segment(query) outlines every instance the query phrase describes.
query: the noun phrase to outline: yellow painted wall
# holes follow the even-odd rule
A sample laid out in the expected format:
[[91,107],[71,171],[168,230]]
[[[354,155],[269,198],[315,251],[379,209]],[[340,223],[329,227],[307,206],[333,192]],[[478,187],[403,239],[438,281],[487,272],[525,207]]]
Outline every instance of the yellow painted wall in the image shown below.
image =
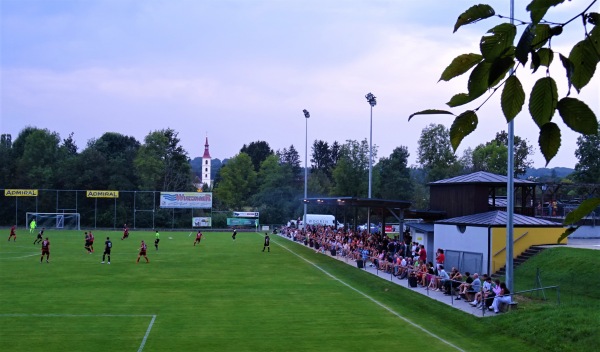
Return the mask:
[[[531,228],[519,227],[514,229],[513,233],[514,245],[513,249],[514,259],[530,247],[534,245],[557,244],[557,240],[565,229],[561,227],[535,227]],[[491,228],[492,237],[491,240],[491,274],[506,264],[506,250],[501,250],[506,247],[506,227]],[[566,240],[562,240],[561,244],[566,244]],[[526,235],[520,238],[525,233]]]

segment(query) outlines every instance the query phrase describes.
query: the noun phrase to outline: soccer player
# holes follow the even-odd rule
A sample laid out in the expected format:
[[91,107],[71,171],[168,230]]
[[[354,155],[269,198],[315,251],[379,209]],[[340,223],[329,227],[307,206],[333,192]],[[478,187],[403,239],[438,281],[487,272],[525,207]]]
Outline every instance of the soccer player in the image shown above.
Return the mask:
[[234,227],[233,231],[232,236],[233,241],[235,242],[237,233],[237,231]]
[[158,250],[158,246],[160,241],[160,235],[158,231],[159,230],[156,230],[154,243],[156,250]]
[[142,257],[143,256],[146,260],[147,263],[149,263],[149,260],[147,256],[147,246],[146,244],[142,239],[140,248],[139,250],[139,254],[136,263],[139,263],[140,257]]
[[270,238],[268,234],[269,233],[265,233],[265,236],[263,250],[262,249],[263,253],[265,251],[265,247],[270,253]]
[[91,252],[93,253],[94,251],[93,245],[94,241],[94,236],[90,230],[89,235],[89,247]]
[[109,237],[107,237],[105,243],[105,247],[103,255],[102,262],[100,263],[104,264],[105,262],[105,257],[108,256],[108,264],[110,264],[110,260],[112,244]]
[[36,240],[34,240],[33,244],[41,243],[43,240],[43,236],[45,228],[43,228],[38,232]]
[[88,232],[85,232],[85,240],[84,249],[90,254],[92,254],[90,247],[90,238]]
[[42,242],[41,253],[40,264],[41,262],[42,264],[44,255],[46,255],[46,263],[49,263],[50,249],[50,242],[47,236],[46,239],[43,241]]
[[16,225],[13,225],[10,230],[10,234],[8,240],[9,242],[11,237],[15,237],[14,238],[13,242],[16,242]]
[[123,235],[121,239],[122,240],[128,238],[129,235],[129,231],[127,225],[128,224],[124,224],[123,231]]
[[194,244],[195,247],[197,245],[195,244],[200,244],[203,234],[202,234],[201,230],[197,230],[199,231],[197,232]]
[[35,230],[37,226],[35,219],[31,219],[33,220],[30,223],[30,233],[33,233]]

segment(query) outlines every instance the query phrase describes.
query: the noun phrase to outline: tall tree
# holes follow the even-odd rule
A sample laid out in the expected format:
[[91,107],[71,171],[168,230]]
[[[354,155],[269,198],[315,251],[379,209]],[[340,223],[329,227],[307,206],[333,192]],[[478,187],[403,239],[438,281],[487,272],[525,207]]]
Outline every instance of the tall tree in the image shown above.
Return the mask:
[[294,178],[299,177],[302,169],[301,167],[301,163],[298,151],[297,151],[293,145],[290,145],[289,149],[283,148],[283,150],[277,152],[277,156],[279,157],[279,161],[281,164],[288,165],[291,171]]
[[[345,144],[341,146],[339,159],[336,166],[333,170],[332,174],[334,181],[333,194],[341,196],[367,196],[368,186],[369,146],[366,139],[360,142],[353,140],[347,140]],[[373,145],[373,159],[376,159],[377,147]]]
[[215,194],[215,198],[219,198],[221,203],[224,208],[232,210],[239,210],[246,206],[250,205],[249,199],[255,192],[257,174],[254,170],[251,158],[247,153],[240,153],[229,160],[220,170],[220,177],[219,182],[215,184],[214,190]]
[[492,141],[485,144],[480,144],[473,150],[472,155],[473,171],[484,171],[502,175],[507,175],[507,168],[508,148],[499,142],[495,141]]
[[[527,171],[527,169],[532,167],[533,163],[528,157],[534,153],[533,147],[528,144],[527,140],[515,135],[513,141],[514,139],[514,176],[517,177],[524,175]],[[508,147],[508,134],[503,130],[497,133],[494,140],[499,142]]]
[[144,143],[140,148],[134,162],[137,175],[140,181],[140,188],[146,190],[177,191],[190,191],[195,189],[193,186],[193,177],[186,151],[179,144],[178,133],[171,129],[166,129],[149,133],[145,138]]
[[413,187],[408,166],[408,157],[410,155],[406,146],[395,147],[392,153],[388,158],[382,157],[377,164],[378,176],[378,181],[374,190],[374,194],[376,198],[391,199],[399,199],[406,200],[410,199]]
[[255,171],[257,172],[260,168],[261,163],[269,156],[274,154],[273,150],[272,150],[267,142],[263,141],[255,141],[257,142],[252,142],[248,145],[244,144],[241,149],[239,153],[244,153],[250,156]]
[[460,166],[457,162],[457,159],[452,150],[449,131],[443,124],[430,124],[422,130],[418,143],[417,156],[417,160],[427,174],[427,180],[430,182],[454,176],[460,172]]
[[56,167],[60,160],[59,148],[60,138],[56,132],[52,132],[47,129],[33,129],[21,134],[15,142],[15,147],[19,149],[22,153],[18,155],[16,173],[19,187],[32,188],[54,188],[56,179]]
[[575,166],[575,171],[573,178],[579,182],[586,183],[600,183],[600,128],[596,135],[587,135],[578,137],[577,142],[577,148],[574,155],[577,157],[578,161]]
[[279,158],[275,155],[271,155],[262,163],[259,171],[257,180],[259,180],[258,191],[252,198],[254,207],[260,210],[262,222],[269,223],[283,223],[292,217],[295,205],[299,203],[299,196],[298,192],[294,190],[292,170],[289,164],[280,164]]

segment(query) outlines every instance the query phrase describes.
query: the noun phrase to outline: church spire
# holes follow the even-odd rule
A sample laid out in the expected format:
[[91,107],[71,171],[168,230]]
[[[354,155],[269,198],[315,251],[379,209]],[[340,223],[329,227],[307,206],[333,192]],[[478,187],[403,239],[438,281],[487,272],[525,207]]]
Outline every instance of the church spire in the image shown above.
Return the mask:
[[209,152],[209,148],[208,137],[206,137],[205,146],[204,155],[203,153],[203,158],[208,158],[210,159],[211,157]]

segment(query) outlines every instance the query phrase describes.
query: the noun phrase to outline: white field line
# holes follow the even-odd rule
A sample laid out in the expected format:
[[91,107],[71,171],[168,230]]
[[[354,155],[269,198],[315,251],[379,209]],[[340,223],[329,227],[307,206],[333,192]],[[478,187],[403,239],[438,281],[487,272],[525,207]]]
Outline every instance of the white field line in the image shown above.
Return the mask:
[[[294,255],[298,257],[316,268],[322,272],[326,275],[339,282],[345,286],[358,293],[395,316],[416,328],[426,333],[436,339],[450,346],[459,351],[465,352],[464,350],[441,337],[417,324],[413,322],[407,318],[394,311],[380,302],[370,296],[338,278],[312,262],[309,260],[298,254],[289,248],[277,242],[273,242],[279,246],[285,249]],[[258,234],[262,236],[259,232]]]
[[36,256],[42,255],[39,253],[34,253],[36,254],[31,254],[27,255],[12,257],[0,257],[0,260],[8,260],[24,258]]
[[156,319],[157,315],[139,315],[117,314],[0,314],[0,318],[5,317],[85,317],[147,317],[152,317],[148,327],[140,345],[137,352],[142,352],[144,347],[153,325]]

